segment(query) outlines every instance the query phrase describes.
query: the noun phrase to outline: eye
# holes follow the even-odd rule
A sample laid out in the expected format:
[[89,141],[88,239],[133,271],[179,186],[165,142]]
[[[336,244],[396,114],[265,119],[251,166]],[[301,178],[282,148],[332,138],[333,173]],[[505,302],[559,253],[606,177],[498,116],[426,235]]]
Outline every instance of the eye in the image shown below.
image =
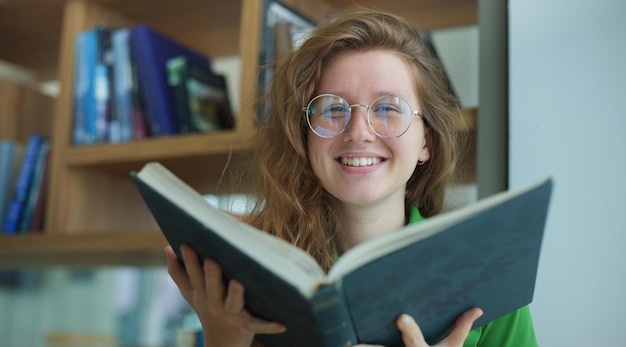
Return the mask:
[[402,108],[400,105],[389,103],[379,103],[381,104],[377,104],[373,110],[374,113],[381,116],[391,116],[402,113]]
[[345,114],[350,111],[348,111],[348,106],[341,104],[333,104],[324,109],[324,113],[326,116],[335,117],[345,117]]

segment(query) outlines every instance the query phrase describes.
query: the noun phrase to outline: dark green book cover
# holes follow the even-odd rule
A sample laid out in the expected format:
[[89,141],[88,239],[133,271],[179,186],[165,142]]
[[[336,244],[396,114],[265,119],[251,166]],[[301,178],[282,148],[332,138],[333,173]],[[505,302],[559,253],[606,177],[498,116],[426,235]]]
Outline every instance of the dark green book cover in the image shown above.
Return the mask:
[[159,164],[151,163],[132,176],[147,205],[169,242],[178,253],[181,244],[189,244],[204,258],[212,258],[220,264],[226,279],[235,278],[245,286],[246,307],[253,315],[286,324],[287,332],[279,335],[261,335],[256,337],[268,346],[337,347],[360,343],[401,346],[401,337],[394,322],[400,313],[409,313],[416,319],[428,342],[433,343],[446,335],[456,318],[469,308],[480,307],[485,313],[474,325],[481,326],[532,302],[539,257],[552,187],[551,179],[519,190],[497,194],[466,207],[437,216],[359,245],[343,255],[328,274],[324,274],[311,257],[289,244],[243,223],[211,206],[204,198]]

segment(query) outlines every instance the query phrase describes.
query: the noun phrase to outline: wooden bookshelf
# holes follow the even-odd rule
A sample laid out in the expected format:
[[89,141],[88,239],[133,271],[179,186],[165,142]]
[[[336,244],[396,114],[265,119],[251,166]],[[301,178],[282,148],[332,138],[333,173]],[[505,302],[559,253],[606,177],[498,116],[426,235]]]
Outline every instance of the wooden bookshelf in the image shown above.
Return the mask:
[[130,264],[138,266],[166,266],[165,256],[163,249],[167,242],[160,232],[151,231],[128,231],[126,232],[98,232],[68,235],[51,233],[8,236],[0,236],[0,268],[23,268],[57,266],[86,267],[126,265]]
[[0,139],[4,139],[26,143],[28,138],[31,133],[37,133],[47,137],[51,137],[53,121],[53,114],[49,111],[54,109],[55,101],[52,97],[45,95],[31,87],[21,85],[11,81],[0,79]]
[[[165,241],[129,177],[129,171],[140,169],[146,162],[160,161],[202,193],[215,193],[227,163],[235,168],[237,155],[249,149],[246,140],[254,133],[255,121],[253,101],[257,93],[258,54],[260,45],[259,31],[262,15],[262,0],[207,1],[195,0],[74,0],[58,1],[32,0],[28,3],[40,3],[42,7],[18,5],[18,1],[8,1],[0,13],[0,58],[33,69],[40,80],[57,78],[63,88],[54,106],[53,141],[46,227],[44,233],[0,237],[0,267],[130,265],[165,265],[162,249]],[[102,144],[78,147],[71,144],[73,96],[74,40],[76,34],[103,22],[113,26],[126,27],[138,23],[145,23],[190,47],[211,57],[238,55],[241,60],[241,85],[238,116],[235,130],[217,133],[162,137],[117,144]],[[430,2],[418,3],[405,0],[385,1],[384,5],[371,0],[361,2],[397,12],[415,21],[423,29],[447,26],[475,24],[477,19],[477,1],[447,0],[435,5]],[[304,0],[283,0],[286,4],[318,21],[333,12],[352,4],[351,0],[332,0],[315,2]],[[470,130],[477,111],[465,110]],[[27,40],[27,37],[40,34],[48,39]],[[13,17],[21,19],[19,24]]]

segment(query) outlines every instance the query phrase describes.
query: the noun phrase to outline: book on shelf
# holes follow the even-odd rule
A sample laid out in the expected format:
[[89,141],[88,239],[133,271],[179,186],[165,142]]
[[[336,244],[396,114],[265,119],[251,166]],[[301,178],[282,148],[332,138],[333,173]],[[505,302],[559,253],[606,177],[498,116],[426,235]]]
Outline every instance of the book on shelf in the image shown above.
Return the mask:
[[[276,41],[277,35],[279,35],[279,39],[284,40],[280,35],[284,34],[285,28],[288,28],[290,36],[289,43],[293,48],[297,48],[303,37],[317,26],[313,21],[284,3],[276,0],[263,0],[263,11],[259,60],[260,71],[259,72],[258,92],[260,96],[264,96],[271,84],[271,79],[274,73],[275,64],[277,60]],[[257,121],[262,124],[267,116],[265,108],[259,108],[257,116]],[[282,31],[277,34],[276,29]],[[284,46],[278,46],[284,48]]]
[[135,62],[140,92],[144,102],[148,129],[151,136],[157,136],[177,134],[178,128],[174,111],[174,104],[167,80],[166,64],[169,59],[180,56],[184,56],[191,62],[201,67],[210,68],[210,59],[167,36],[143,24],[130,28],[130,45],[132,58]]
[[11,140],[0,140],[0,223],[3,223],[12,195],[12,188],[14,187],[23,152],[23,146],[16,142]]
[[96,126],[95,91],[97,48],[97,35],[95,30],[88,30],[80,33],[76,36],[75,43],[74,86],[73,132],[73,143],[77,145],[92,144],[96,142]]
[[[109,142],[111,136],[117,136],[118,130],[117,117],[112,113],[111,98],[113,88],[112,73],[111,29],[103,25],[99,25],[91,29],[79,33],[75,39],[74,114],[73,143],[79,145],[93,144],[100,142]],[[115,134],[109,134],[112,128]]]
[[137,70],[137,64],[132,57],[132,50],[131,52],[131,76],[132,86],[131,90],[132,102],[132,111],[131,115],[132,119],[132,123],[133,139],[142,139],[149,136],[148,122],[146,118],[146,111],[145,102],[141,90],[139,78]]
[[19,231],[21,217],[23,213],[28,197],[37,162],[39,153],[43,140],[41,136],[37,134],[30,135],[24,152],[19,171],[17,175],[10,202],[6,211],[2,226],[3,233],[8,234],[14,234]]
[[552,187],[551,178],[522,189],[497,194],[462,208],[452,210],[361,244],[342,255],[326,275],[314,259],[301,249],[244,223],[212,206],[206,199],[158,163],[149,163],[138,172],[131,173],[132,178],[163,233],[178,255],[182,244],[191,245],[202,259],[211,258],[220,264],[225,280],[236,279],[244,285],[246,309],[256,316],[285,324],[288,330],[283,334],[257,336],[267,346],[342,346],[360,343],[370,343],[390,346],[401,344],[401,337],[395,325],[396,318],[402,313],[408,313],[415,318],[429,343],[434,343],[445,335],[460,314],[473,307],[479,307],[485,312],[475,323],[476,328],[530,303],[533,298],[538,263]]
[[28,195],[24,203],[23,211],[20,220],[18,231],[25,233],[33,231],[37,231],[42,229],[41,216],[36,214],[43,214],[42,205],[45,198],[45,191],[47,187],[47,170],[49,154],[51,146],[51,140],[42,138],[35,163],[29,189]]
[[[133,139],[133,84],[132,63],[129,40],[129,28],[121,28],[114,30],[111,34],[111,43],[113,59],[113,91],[112,100],[114,100],[113,104],[119,128],[119,142],[125,142]],[[111,142],[116,142],[115,136],[112,136]]]
[[96,32],[97,38],[97,47],[96,72],[94,85],[95,89],[96,129],[96,142],[117,142],[119,137],[119,124],[116,112],[114,112],[113,100],[113,63],[111,41],[111,34],[113,29],[101,24],[92,29]]
[[196,65],[183,56],[178,56],[167,61],[168,82],[174,101],[175,111],[179,133],[210,132],[233,128],[234,120],[229,99],[225,76],[212,72],[209,68]]

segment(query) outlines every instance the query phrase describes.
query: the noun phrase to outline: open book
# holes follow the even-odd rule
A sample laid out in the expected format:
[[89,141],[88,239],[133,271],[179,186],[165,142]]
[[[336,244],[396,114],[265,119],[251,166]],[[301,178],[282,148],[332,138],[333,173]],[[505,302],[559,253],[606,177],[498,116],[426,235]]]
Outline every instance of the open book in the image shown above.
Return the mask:
[[297,247],[248,225],[213,207],[199,194],[158,163],[149,163],[138,173],[130,173],[165,236],[177,253],[181,244],[190,244],[202,258],[212,258],[220,264],[226,280],[234,277],[244,285],[246,308],[254,315],[287,325],[287,333],[256,336],[265,346],[338,347],[361,343],[381,344],[387,346],[401,345],[401,337],[395,326],[395,319],[402,313],[408,313],[416,319],[428,342],[432,343],[445,336],[458,316],[469,308],[480,307],[485,313],[474,325],[480,326],[530,303],[533,297],[538,262],[553,181],[548,180],[521,190],[500,193],[463,208],[447,212],[364,243],[343,254],[328,273],[324,273],[312,257]]

